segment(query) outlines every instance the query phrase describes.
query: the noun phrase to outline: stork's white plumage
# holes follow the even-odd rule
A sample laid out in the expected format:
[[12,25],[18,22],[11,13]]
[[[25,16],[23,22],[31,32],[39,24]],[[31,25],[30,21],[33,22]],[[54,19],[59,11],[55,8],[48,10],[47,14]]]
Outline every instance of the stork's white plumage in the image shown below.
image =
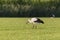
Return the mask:
[[37,21],[37,18],[30,18],[32,19],[28,19],[29,24],[30,23],[35,23],[33,22]]
[[37,18],[31,18],[31,21],[37,21]]
[[32,18],[27,20],[29,21],[26,23],[32,23],[33,25],[33,29],[34,27],[34,25],[37,23],[43,23],[44,25],[44,22],[38,18]]

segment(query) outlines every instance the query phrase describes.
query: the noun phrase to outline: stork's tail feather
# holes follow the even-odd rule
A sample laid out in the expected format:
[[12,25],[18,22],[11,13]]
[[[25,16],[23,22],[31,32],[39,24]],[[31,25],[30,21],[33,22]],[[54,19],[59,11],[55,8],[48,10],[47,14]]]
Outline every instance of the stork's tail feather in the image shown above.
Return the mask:
[[40,22],[43,24],[45,23],[41,20]]

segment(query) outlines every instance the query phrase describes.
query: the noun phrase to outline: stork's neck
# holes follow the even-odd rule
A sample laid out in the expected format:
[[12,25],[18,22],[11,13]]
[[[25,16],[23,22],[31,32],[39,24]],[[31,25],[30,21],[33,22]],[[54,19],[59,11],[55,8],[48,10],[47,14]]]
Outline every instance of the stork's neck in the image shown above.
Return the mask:
[[29,23],[31,23],[33,22],[29,19],[28,18]]

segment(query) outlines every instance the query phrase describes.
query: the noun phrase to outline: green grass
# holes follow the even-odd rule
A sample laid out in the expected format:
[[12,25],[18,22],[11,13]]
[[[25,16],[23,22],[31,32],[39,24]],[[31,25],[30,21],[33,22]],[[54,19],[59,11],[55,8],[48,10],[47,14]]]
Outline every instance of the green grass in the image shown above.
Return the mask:
[[44,24],[35,24],[39,27],[36,29],[32,29],[32,24],[26,24],[26,22],[28,18],[0,18],[0,40],[60,40],[60,18],[39,18],[41,19],[46,23]]

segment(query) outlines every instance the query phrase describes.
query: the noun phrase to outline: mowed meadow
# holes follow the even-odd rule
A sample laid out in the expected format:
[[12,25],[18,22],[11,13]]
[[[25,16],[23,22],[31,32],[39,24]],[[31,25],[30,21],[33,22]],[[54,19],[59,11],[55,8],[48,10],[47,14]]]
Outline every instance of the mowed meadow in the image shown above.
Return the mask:
[[37,25],[37,29],[33,28],[35,29],[32,29],[32,24],[26,24],[27,19],[30,19],[28,18],[0,18],[0,40],[60,40],[60,18],[39,18],[45,22],[44,24],[35,24]]

